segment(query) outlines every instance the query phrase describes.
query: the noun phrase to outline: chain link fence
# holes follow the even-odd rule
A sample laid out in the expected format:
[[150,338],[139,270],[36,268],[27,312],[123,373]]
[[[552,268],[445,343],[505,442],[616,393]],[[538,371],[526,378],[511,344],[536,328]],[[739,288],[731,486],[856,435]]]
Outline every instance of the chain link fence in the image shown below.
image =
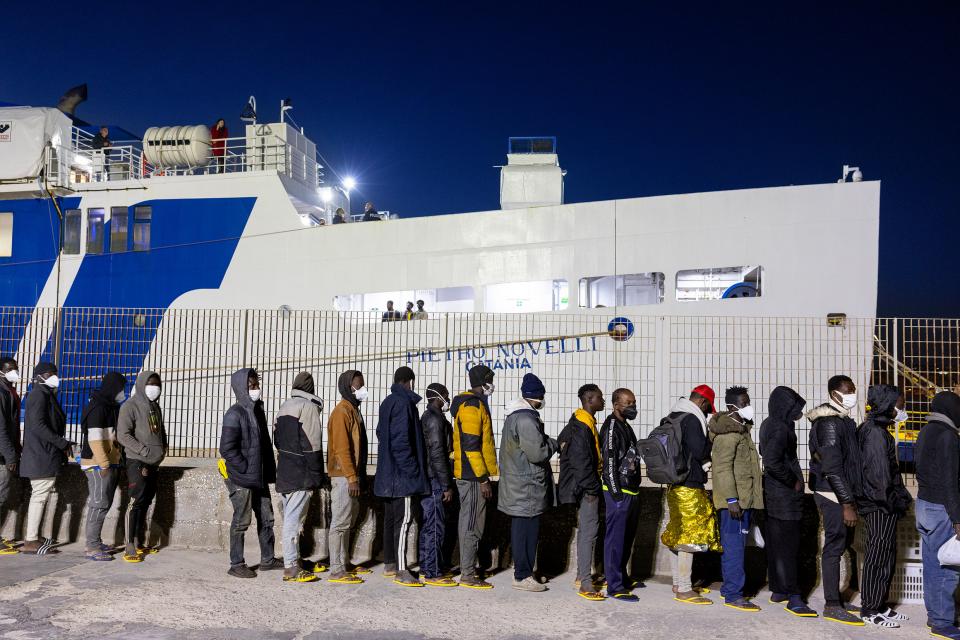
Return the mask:
[[[141,369],[159,371],[165,385],[161,399],[173,456],[216,457],[222,415],[234,400],[228,378],[239,367],[254,367],[262,374],[266,414],[272,419],[300,371],[311,371],[328,413],[339,399],[335,384],[342,370],[362,370],[371,396],[362,407],[375,463],[377,408],[390,389],[395,369],[406,364],[417,373],[416,389],[422,393],[428,383],[443,382],[454,395],[468,387],[467,368],[482,362],[498,374],[491,409],[498,442],[506,405],[518,396],[522,376],[530,371],[541,377],[548,391],[543,413],[548,434],[556,437],[578,404],[576,390],[587,381],[599,384],[608,399],[615,388],[628,387],[636,394],[641,412],[634,425],[643,437],[681,396],[698,384],[711,384],[721,399],[726,386],[748,386],[755,406],[757,425],[766,415],[767,397],[776,385],[789,385],[807,399],[809,409],[825,400],[827,378],[840,372],[853,377],[865,402],[867,384],[892,383],[904,389],[911,420],[897,429],[902,460],[911,459],[913,441],[935,390],[960,384],[960,319],[858,319],[618,316],[607,309],[551,314],[443,313],[420,320],[383,322],[379,314],[334,311],[64,308],[6,308],[0,308],[0,354],[16,356],[25,375],[19,391],[27,393],[32,366],[43,359],[58,364],[62,381],[60,394],[73,440],[77,439],[82,408],[106,371],[117,370],[128,376],[128,393]],[[806,462],[807,421],[797,424],[801,458]]]

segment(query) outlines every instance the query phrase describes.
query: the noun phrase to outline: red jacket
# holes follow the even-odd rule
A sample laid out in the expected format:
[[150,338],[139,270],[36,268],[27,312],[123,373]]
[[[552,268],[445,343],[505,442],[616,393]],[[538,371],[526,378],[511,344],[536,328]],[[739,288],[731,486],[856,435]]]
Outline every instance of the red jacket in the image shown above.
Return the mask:
[[213,155],[218,156],[223,156],[225,153],[225,144],[224,139],[229,137],[228,130],[226,126],[221,129],[217,129],[215,125],[211,127],[211,134]]

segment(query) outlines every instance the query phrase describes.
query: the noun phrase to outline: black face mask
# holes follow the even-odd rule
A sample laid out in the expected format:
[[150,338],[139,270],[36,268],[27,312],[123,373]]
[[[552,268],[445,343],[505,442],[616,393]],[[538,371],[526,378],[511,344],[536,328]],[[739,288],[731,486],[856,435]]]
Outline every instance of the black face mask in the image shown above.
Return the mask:
[[621,410],[621,414],[624,418],[628,420],[633,420],[637,418],[638,412],[636,405],[630,405]]

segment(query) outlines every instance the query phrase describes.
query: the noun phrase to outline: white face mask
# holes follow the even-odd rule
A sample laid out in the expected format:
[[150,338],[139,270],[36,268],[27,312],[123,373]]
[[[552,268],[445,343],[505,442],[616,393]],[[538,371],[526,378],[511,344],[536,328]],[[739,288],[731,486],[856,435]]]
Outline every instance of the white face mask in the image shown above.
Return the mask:
[[51,375],[43,381],[43,384],[52,389],[56,390],[60,384],[60,380],[58,376],[54,374],[55,375]]
[[122,403],[125,399],[125,393],[123,390],[119,391],[114,400],[118,403]]
[[147,398],[151,401],[156,401],[159,397],[161,393],[161,387],[154,385],[146,385],[145,388],[145,394]]
[[491,382],[483,385],[483,392],[485,396],[490,396],[494,393],[495,389],[495,385]]
[[753,420],[754,416],[754,411],[752,405],[747,405],[746,407],[738,408],[734,407],[734,411],[742,417],[744,421],[748,422]]
[[857,393],[847,394],[839,394],[841,398],[841,404],[845,409],[849,410],[857,406]]
[[250,389],[248,392],[249,396],[252,401],[256,402],[260,400],[262,396],[262,389]]
[[[528,403],[533,409],[539,411],[543,409],[545,405],[545,399],[527,399]],[[538,404],[531,404],[531,401]]]
[[12,384],[17,384],[20,380],[20,376],[18,370],[14,369],[6,372],[4,376],[7,381]]
[[440,395],[434,391],[428,389],[428,401],[437,400],[441,400],[443,404],[440,408],[441,412],[445,413],[449,411],[451,405],[449,400],[446,400]]
[[894,419],[896,423],[901,423],[907,421],[909,416],[907,412],[903,408],[898,408],[897,413]]
[[368,392],[365,386],[363,386],[358,389],[354,389],[354,395],[358,401],[363,402],[368,398]]

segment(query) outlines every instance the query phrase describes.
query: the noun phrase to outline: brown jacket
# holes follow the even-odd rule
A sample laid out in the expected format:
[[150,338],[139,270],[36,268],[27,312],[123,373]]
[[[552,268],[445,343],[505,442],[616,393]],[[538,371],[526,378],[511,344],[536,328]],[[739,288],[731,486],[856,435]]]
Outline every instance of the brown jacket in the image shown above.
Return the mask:
[[330,414],[328,421],[328,454],[327,461],[329,477],[345,477],[348,482],[358,482],[361,477],[365,476],[367,457],[367,439],[363,419],[356,406],[348,400],[342,399]]

